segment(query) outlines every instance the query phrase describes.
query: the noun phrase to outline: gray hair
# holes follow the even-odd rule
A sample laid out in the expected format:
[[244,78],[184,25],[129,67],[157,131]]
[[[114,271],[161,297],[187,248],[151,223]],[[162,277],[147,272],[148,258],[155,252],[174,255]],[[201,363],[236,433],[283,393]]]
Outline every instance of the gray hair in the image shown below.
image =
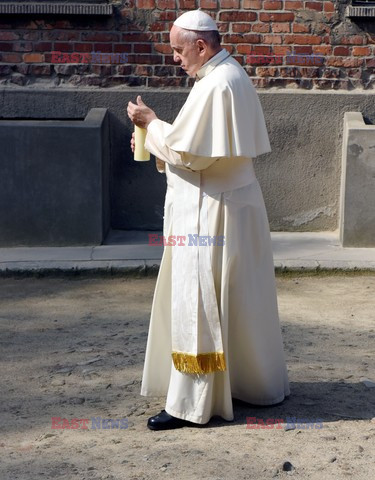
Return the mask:
[[199,39],[204,40],[207,45],[214,49],[218,48],[220,46],[221,38],[220,33],[215,30],[204,31],[192,30],[181,29],[179,33],[181,40],[189,43],[193,43]]

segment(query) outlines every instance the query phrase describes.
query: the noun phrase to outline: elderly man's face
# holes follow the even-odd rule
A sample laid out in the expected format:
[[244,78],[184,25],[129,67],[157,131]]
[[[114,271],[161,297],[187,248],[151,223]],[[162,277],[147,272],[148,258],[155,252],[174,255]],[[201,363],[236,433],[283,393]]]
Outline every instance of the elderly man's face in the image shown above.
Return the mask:
[[202,42],[200,42],[200,46],[196,41],[192,43],[184,41],[183,36],[180,37],[181,27],[173,26],[170,32],[170,44],[173,50],[174,61],[179,64],[189,76],[194,77],[205,61],[206,49],[202,50]]

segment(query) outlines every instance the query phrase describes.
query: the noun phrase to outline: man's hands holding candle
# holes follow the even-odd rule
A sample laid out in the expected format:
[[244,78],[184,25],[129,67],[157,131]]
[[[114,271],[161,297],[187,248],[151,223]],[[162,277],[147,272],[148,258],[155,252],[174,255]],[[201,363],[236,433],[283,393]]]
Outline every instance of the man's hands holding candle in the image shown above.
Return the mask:
[[[140,129],[147,129],[149,123],[153,120],[158,118],[153,110],[146,106],[139,95],[136,100],[138,102],[135,104],[129,101],[128,103],[127,112],[129,117],[135,126],[135,132],[132,133],[131,143],[131,149],[134,154],[134,159],[139,161],[140,160],[149,160],[150,158],[149,153],[143,147],[143,151],[139,152],[136,151],[136,136],[138,142],[140,139],[140,133],[141,135],[141,141],[143,146],[145,132],[142,135]],[[157,168],[162,168],[161,163],[165,164],[156,158]]]
[[130,119],[134,124],[141,128],[147,129],[149,123],[153,120],[158,118],[155,113],[152,109],[146,106],[142,100],[140,95],[138,95],[136,101],[138,102],[135,104],[130,101],[128,103],[127,112]]
[[[165,163],[163,160],[159,160],[161,159],[155,157],[155,160],[156,166],[159,172],[165,172]],[[131,149],[134,154],[135,148],[135,132],[132,132],[131,145]]]

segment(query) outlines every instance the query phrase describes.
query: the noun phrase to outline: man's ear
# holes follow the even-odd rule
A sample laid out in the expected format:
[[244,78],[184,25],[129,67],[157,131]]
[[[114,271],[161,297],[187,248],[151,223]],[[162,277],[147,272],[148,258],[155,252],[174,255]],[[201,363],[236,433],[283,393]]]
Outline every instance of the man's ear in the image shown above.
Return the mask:
[[207,51],[207,47],[205,43],[202,39],[198,39],[197,41],[197,45],[199,50],[199,53],[203,53],[206,49]]

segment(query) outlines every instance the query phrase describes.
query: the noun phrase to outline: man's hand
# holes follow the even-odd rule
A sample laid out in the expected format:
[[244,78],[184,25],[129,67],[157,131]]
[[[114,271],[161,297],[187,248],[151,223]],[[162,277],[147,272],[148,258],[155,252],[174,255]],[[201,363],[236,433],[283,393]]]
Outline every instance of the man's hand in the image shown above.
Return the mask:
[[127,112],[130,119],[133,123],[139,127],[143,128],[147,128],[148,124],[153,120],[158,118],[153,110],[145,105],[141,98],[140,94],[137,98],[137,104],[132,103],[130,100],[128,103]]
[[132,132],[131,145],[131,149],[134,154],[135,148],[135,132]]
[[156,157],[155,159],[156,163],[156,167],[158,171],[162,173],[165,172],[165,162]]

